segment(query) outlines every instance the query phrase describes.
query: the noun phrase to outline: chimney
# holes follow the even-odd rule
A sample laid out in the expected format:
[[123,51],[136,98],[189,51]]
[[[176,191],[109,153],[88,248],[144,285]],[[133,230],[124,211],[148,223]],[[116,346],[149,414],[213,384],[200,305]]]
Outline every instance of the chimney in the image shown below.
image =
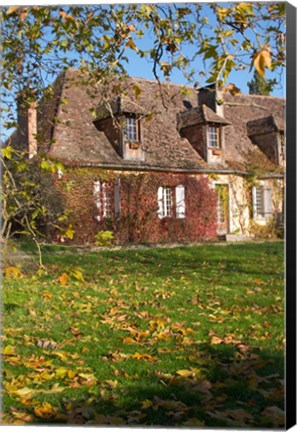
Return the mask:
[[29,159],[33,158],[37,153],[38,144],[37,141],[37,104],[36,100],[32,98],[32,93],[30,98],[26,98],[22,96],[22,95],[18,97],[17,107],[18,115],[18,140],[22,148],[27,148],[28,154]]
[[220,90],[216,84],[211,84],[211,85],[201,88],[198,91],[198,106],[202,107],[202,103],[206,105],[215,112],[215,113],[224,118],[223,95],[222,90]]

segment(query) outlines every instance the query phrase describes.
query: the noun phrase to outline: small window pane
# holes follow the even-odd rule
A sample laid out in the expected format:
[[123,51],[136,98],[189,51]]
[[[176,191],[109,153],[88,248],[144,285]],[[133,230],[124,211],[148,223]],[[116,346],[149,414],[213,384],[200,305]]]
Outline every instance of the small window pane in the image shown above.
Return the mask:
[[264,217],[265,214],[264,209],[264,188],[261,186],[259,186],[255,188],[255,202],[254,204],[256,215]]
[[209,126],[208,129],[208,145],[211,147],[220,147],[219,136],[219,128],[215,126]]
[[126,120],[126,136],[128,140],[133,141],[137,141],[137,126],[136,119],[132,117],[127,117]]
[[171,216],[172,214],[172,190],[170,187],[166,187],[165,189],[164,187],[164,215],[167,216]]

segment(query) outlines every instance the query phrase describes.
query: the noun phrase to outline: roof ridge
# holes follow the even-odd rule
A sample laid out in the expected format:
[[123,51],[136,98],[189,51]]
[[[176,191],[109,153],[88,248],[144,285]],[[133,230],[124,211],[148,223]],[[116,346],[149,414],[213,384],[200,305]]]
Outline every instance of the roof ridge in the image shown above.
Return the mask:
[[[194,90],[196,90],[194,86],[193,85],[177,83],[176,82],[160,81],[161,86],[162,85],[166,85],[182,87],[188,87]],[[158,82],[157,80],[140,77],[133,76],[129,76],[130,79],[135,80],[150,82],[154,84],[158,84]]]
[[[183,84],[175,82],[164,81],[160,81],[161,86],[162,85],[166,85],[180,87],[185,87],[197,92],[200,88],[201,89],[212,86],[214,84],[213,83],[208,85],[197,88],[193,85],[187,84]],[[284,99],[285,101],[286,97],[284,96],[264,95],[260,95],[244,93],[241,93],[236,96],[232,96],[235,97],[241,96],[248,97],[265,98]],[[154,84],[158,84],[158,81],[155,79],[128,75],[127,78],[132,80],[136,80],[145,82],[149,82]],[[67,75],[68,70],[70,72],[75,72],[80,70],[77,68],[73,68],[69,67],[64,71]],[[225,93],[223,96],[227,95]]]
[[283,96],[266,95],[260,95],[244,93],[241,93],[235,96],[232,97],[236,97],[245,96],[251,97],[262,98],[270,98],[283,99],[287,99]]

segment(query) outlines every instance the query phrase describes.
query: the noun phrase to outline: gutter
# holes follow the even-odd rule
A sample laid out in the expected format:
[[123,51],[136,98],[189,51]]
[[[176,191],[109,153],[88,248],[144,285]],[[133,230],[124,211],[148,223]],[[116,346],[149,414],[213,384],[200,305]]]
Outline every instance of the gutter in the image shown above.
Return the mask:
[[[202,168],[198,169],[174,168],[163,168],[154,166],[148,167],[139,166],[131,165],[111,165],[91,163],[81,163],[77,165],[75,164],[68,164],[68,166],[91,167],[106,169],[111,169],[119,171],[123,171],[154,172],[168,172],[188,174],[194,174],[198,173],[203,174],[232,174],[248,176],[256,174],[250,172],[237,170],[217,169],[208,169]],[[258,177],[263,179],[268,178],[282,178],[285,176],[282,174],[278,174],[272,173],[270,174],[266,174]]]

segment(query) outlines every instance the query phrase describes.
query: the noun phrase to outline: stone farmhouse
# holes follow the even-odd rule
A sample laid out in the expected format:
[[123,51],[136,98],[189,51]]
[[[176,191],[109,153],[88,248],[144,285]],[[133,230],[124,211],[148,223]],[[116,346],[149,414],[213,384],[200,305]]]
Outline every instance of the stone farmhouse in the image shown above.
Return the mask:
[[284,172],[285,164],[285,130],[284,119],[285,99],[277,97],[239,94],[233,95],[212,85],[199,89],[193,87],[136,78],[110,82],[108,88],[100,87],[95,94],[77,80],[78,71],[70,69],[58,77],[53,86],[53,98],[19,110],[19,127],[12,140],[27,147],[29,158],[44,157],[61,162],[63,166],[53,177],[57,196],[68,213],[75,233],[73,243],[92,243],[97,233],[102,230],[113,231],[116,243],[147,243],[199,241],[218,238],[230,240],[252,238],[257,231],[283,221]]

